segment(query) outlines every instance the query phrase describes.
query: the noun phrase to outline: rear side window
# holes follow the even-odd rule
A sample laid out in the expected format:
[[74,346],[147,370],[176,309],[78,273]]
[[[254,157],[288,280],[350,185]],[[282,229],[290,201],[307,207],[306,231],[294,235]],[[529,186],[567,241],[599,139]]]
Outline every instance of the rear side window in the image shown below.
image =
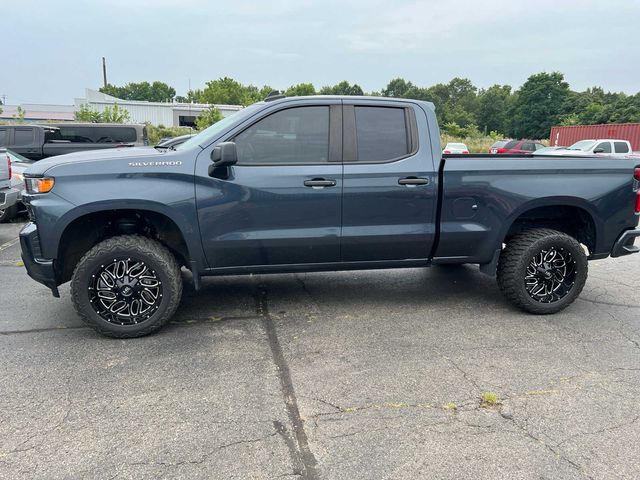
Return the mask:
[[407,155],[409,151],[409,136],[406,122],[405,109],[389,107],[364,107],[355,106],[357,160],[362,162],[375,161],[387,161]]
[[615,153],[629,153],[629,148],[627,143],[625,142],[614,142],[614,145]]
[[519,141],[517,140],[513,140],[506,143],[503,148],[508,149],[512,149],[516,147],[519,143]]
[[8,131],[5,129],[0,129],[0,147],[2,146],[6,146],[8,143]]
[[124,127],[115,127],[99,126],[95,127],[83,126],[60,126],[60,139],[69,141],[75,143],[133,143],[137,141],[137,136],[135,128],[123,126]]
[[612,153],[611,146],[610,142],[601,142],[601,143],[597,145],[594,149],[594,151],[598,149],[602,149],[603,151],[603,153]]
[[25,146],[30,145],[34,143],[34,130],[30,128],[26,129],[16,129],[14,132],[14,140],[13,144],[16,146]]
[[531,152],[535,150],[535,148],[534,144],[530,142],[525,142],[527,143],[524,143],[521,149],[525,151],[531,151]]

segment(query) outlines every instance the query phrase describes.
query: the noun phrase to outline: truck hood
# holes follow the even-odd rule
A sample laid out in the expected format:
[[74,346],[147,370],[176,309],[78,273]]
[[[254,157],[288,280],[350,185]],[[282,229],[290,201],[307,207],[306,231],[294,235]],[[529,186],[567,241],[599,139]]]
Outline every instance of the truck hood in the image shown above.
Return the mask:
[[28,176],[39,176],[43,175],[50,169],[57,166],[81,162],[98,162],[115,160],[119,160],[144,156],[151,158],[164,155],[167,150],[157,150],[151,147],[121,147],[123,148],[103,149],[92,151],[84,151],[46,158],[38,161],[31,165],[24,173]]

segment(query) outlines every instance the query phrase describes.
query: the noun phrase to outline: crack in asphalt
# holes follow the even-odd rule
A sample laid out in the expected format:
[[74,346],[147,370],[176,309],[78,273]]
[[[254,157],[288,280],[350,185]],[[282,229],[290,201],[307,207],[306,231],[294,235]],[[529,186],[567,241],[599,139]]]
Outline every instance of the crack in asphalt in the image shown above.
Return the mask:
[[640,415],[635,417],[631,421],[623,422],[619,424],[607,427],[602,428],[595,431],[583,432],[578,433],[570,436],[566,438],[560,442],[555,445],[558,447],[576,438],[579,438],[583,436],[587,436],[598,435],[603,433],[617,430],[626,427],[630,426],[636,423],[640,419]]
[[500,410],[498,412],[502,418],[511,423],[515,426],[527,437],[542,445],[544,447],[557,458],[561,459],[580,473],[587,479],[593,480],[593,477],[587,474],[581,465],[564,455],[560,448],[549,444],[545,440],[529,431],[526,427],[520,424],[510,415],[506,414]]
[[251,439],[241,440],[217,446],[215,449],[206,453],[196,460],[182,460],[175,462],[152,461],[138,462],[132,462],[126,464],[130,466],[150,466],[173,467],[178,467],[184,465],[200,465],[207,461],[209,457],[220,450],[238,445],[257,443],[273,437],[279,433],[277,431],[261,437]]
[[276,429],[285,440],[294,464],[294,474],[300,475],[305,480],[318,480],[317,461],[309,446],[307,436],[299,410],[289,366],[285,358],[283,350],[278,338],[275,324],[269,312],[267,298],[267,293],[264,287],[258,283],[257,277],[254,295],[257,313],[261,318],[276,367],[283,397],[287,412],[293,431],[295,442],[286,440],[286,430],[282,424],[276,425]]
[[582,301],[598,305],[604,305],[621,307],[633,309],[640,309],[640,306],[636,305],[631,305],[619,303],[612,302],[608,302],[597,300],[595,300],[583,297],[578,297],[576,300]]

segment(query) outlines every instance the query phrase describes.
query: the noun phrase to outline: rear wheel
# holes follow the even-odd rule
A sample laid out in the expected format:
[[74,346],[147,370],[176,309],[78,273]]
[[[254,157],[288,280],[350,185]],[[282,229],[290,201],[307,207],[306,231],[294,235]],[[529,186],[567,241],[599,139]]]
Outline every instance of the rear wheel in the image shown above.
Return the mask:
[[565,308],[574,301],[581,292],[586,281],[588,270],[588,262],[584,249],[578,241],[569,235],[555,230],[539,228],[525,231],[512,238],[500,256],[497,273],[498,284],[504,296],[516,306],[531,313],[542,314],[555,313]]
[[120,338],[127,338],[143,336],[159,330],[174,314],[182,294],[182,278],[175,257],[159,242],[144,237],[133,235],[126,235],[111,238],[101,242],[84,255],[76,267],[71,280],[71,294],[76,311],[90,326],[103,335]]

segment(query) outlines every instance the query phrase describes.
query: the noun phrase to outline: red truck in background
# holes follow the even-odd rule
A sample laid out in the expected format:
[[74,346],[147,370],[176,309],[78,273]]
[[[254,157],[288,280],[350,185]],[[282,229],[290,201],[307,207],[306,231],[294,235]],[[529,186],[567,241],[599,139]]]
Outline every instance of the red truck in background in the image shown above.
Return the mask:
[[617,139],[630,141],[633,152],[640,151],[640,123],[633,123],[613,124],[584,125],[566,126],[558,126],[552,127],[550,137],[550,146],[569,146],[580,140],[591,139]]

